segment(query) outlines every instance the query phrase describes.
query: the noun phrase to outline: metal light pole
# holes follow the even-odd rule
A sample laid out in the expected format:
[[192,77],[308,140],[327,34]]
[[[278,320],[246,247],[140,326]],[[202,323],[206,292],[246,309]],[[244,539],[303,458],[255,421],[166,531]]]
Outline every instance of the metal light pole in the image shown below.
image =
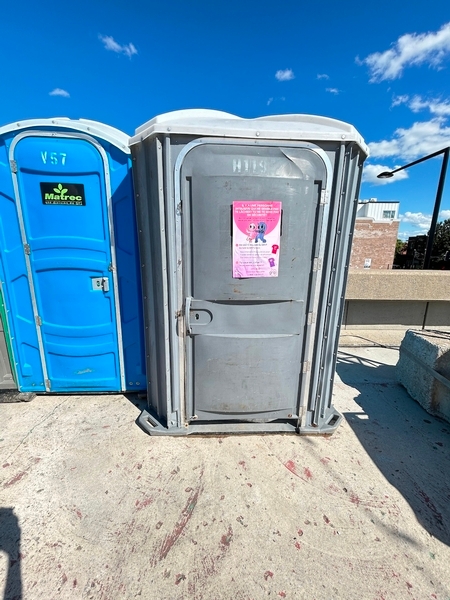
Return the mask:
[[380,178],[389,178],[393,177],[395,173],[427,160],[435,157],[441,154],[444,154],[434,207],[426,248],[423,269],[429,269],[437,221],[439,213],[444,186],[447,168],[448,164],[450,147],[448,147],[393,170],[380,173],[377,177]]

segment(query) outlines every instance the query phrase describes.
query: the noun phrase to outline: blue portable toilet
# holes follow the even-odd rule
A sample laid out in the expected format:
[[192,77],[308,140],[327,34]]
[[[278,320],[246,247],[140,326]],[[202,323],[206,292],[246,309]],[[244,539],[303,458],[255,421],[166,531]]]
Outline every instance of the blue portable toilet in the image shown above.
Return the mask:
[[0,127],[0,273],[12,356],[19,390],[38,392],[97,392],[138,391],[146,388],[144,340],[140,273],[130,154],[127,135],[105,124],[82,119],[55,118],[23,121]]

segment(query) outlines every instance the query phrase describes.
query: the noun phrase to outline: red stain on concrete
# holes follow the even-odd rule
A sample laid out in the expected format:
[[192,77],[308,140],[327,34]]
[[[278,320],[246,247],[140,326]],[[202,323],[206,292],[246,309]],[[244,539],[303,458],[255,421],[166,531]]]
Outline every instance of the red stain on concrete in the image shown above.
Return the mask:
[[287,468],[292,474],[306,482],[310,480],[312,478],[312,474],[309,468],[305,467],[304,472],[305,477],[304,477],[298,472],[296,464],[292,460],[288,460],[288,461],[284,463],[285,468]]
[[[230,525],[226,534],[221,539],[219,546],[219,552],[210,551],[205,557],[201,559],[201,563],[189,573],[187,585],[189,595],[185,598],[192,598],[196,600],[207,600],[203,593],[205,585],[206,579],[217,575],[223,560],[230,548],[230,543],[233,535],[233,531]],[[274,574],[267,570],[265,577],[272,577]]]
[[176,575],[175,582],[176,585],[179,585],[180,582],[186,579],[186,577],[185,575],[180,573]]
[[438,511],[436,507],[428,495],[422,490],[418,490],[419,495],[433,514],[434,518],[438,525],[442,526],[443,524],[443,518],[442,514]]
[[291,460],[288,460],[284,465],[288,470],[296,476],[298,477],[299,476],[297,472],[295,463]]
[[141,510],[149,505],[153,502],[153,497],[147,497],[142,500],[136,500],[135,504],[136,508],[137,511]]
[[202,559],[202,565],[204,573],[207,576],[212,576],[217,574],[217,563],[220,559],[222,557],[218,556],[207,556]]
[[326,524],[329,524],[330,523],[330,519],[325,515],[323,515],[323,519]]
[[281,597],[284,598],[286,597],[286,593],[283,591],[281,591],[277,594]]
[[233,537],[233,531],[231,526],[229,526],[228,529],[227,533],[222,536],[221,539],[221,544],[224,546],[228,547]]
[[296,542],[295,545],[296,549],[299,550],[301,549],[301,544],[298,542]]
[[308,479],[312,479],[313,476],[312,473],[308,467],[305,467],[304,470],[304,474]]
[[199,497],[202,488],[200,487],[191,493],[184,508],[183,509],[180,516],[171,533],[166,536],[159,551],[158,561],[161,561],[166,557],[182,533],[191,518]]
[[3,485],[4,488],[9,487],[13,485],[22,479],[27,473],[25,472],[20,472],[10,480]]
[[266,581],[270,578],[273,578],[274,573],[268,570],[264,574],[264,578]]
[[351,494],[350,499],[350,501],[354,504],[358,506],[361,504],[361,501],[359,497],[355,494]]
[[328,457],[324,457],[320,459],[321,461],[321,463],[326,464],[324,465],[328,464],[328,463],[331,459]]

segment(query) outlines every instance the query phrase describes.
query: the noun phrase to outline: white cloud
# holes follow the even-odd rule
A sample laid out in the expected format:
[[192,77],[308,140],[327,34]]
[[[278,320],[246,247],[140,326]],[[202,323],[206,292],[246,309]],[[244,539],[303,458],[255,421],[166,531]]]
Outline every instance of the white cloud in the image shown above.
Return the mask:
[[400,128],[395,131],[392,139],[378,142],[369,143],[370,152],[372,157],[382,157],[395,156],[408,160],[423,156],[437,151],[450,145],[450,127],[446,126],[444,117],[437,117],[425,122],[416,122],[408,129]]
[[419,34],[415,33],[400,36],[390,49],[383,52],[376,52],[361,60],[357,57],[358,64],[367,64],[371,75],[370,82],[377,82],[400,78],[405,67],[427,64],[435,68],[441,68],[445,57],[450,53],[450,23],[446,23],[438,31]]
[[270,105],[275,101],[284,101],[287,99],[284,97],[272,97],[268,99],[267,103],[268,107]]
[[67,98],[71,97],[70,96],[69,92],[68,92],[65,90],[60,88],[56,88],[49,92],[50,97],[51,96],[59,96]]
[[409,108],[414,112],[418,112],[424,109],[428,109],[433,114],[440,116],[450,116],[450,101],[441,101],[437,99],[425,100],[420,97],[416,95],[411,100],[409,103]]
[[106,50],[112,51],[116,53],[123,54],[131,59],[132,55],[138,54],[136,47],[131,43],[122,45],[115,41],[112,36],[104,36],[99,33],[99,38],[103,43]]
[[391,107],[394,107],[403,104],[407,103],[409,100],[409,96],[407,95],[402,95],[398,96],[394,96],[392,102]]
[[391,171],[396,167],[388,167],[384,165],[376,164],[366,164],[364,165],[362,181],[366,183],[370,183],[379,185],[383,185],[396,182],[403,179],[407,179],[408,177],[406,170],[396,173],[393,177],[384,179],[378,179],[377,176],[381,173],[387,171]]
[[[399,215],[401,232],[398,233],[398,237],[404,241],[407,241],[409,237],[413,237],[419,235],[427,235],[431,224],[432,215],[424,214],[420,212],[407,212]],[[439,213],[439,217],[438,221],[441,221],[450,218],[450,210],[443,210]],[[404,230],[405,223],[408,229]]]
[[324,79],[327,80],[329,79],[329,76],[326,74],[318,74],[317,77],[318,80]]
[[337,95],[340,93],[340,90],[336,88],[326,88],[326,91],[332,94]]
[[408,223],[412,225],[418,229],[420,233],[426,233],[429,229],[431,222],[432,215],[424,214],[420,212],[415,213],[407,211],[403,214],[399,214],[399,218],[402,223]]
[[279,81],[287,81],[291,80],[295,78],[295,76],[292,70],[293,69],[286,69],[284,70],[278,70],[275,75],[275,78]]
[[450,100],[432,99],[424,99],[418,95],[411,97],[407,95],[401,95],[399,96],[394,96],[392,101],[391,108],[406,103],[413,113],[417,113],[423,110],[428,109],[433,114],[439,116],[450,116]]

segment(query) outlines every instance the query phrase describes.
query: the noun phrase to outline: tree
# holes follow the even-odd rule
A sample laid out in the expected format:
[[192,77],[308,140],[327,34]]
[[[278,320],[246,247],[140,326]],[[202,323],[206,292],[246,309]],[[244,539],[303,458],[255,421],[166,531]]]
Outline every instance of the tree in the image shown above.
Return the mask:
[[406,253],[408,245],[408,243],[401,240],[402,239],[397,239],[395,248],[395,252],[393,264],[394,268],[405,268],[407,257]]
[[395,254],[399,254],[406,250],[407,248],[407,242],[402,241],[401,239],[397,239],[395,249]]
[[450,218],[436,224],[435,234],[433,246],[432,255],[436,257],[440,257],[450,250]]

